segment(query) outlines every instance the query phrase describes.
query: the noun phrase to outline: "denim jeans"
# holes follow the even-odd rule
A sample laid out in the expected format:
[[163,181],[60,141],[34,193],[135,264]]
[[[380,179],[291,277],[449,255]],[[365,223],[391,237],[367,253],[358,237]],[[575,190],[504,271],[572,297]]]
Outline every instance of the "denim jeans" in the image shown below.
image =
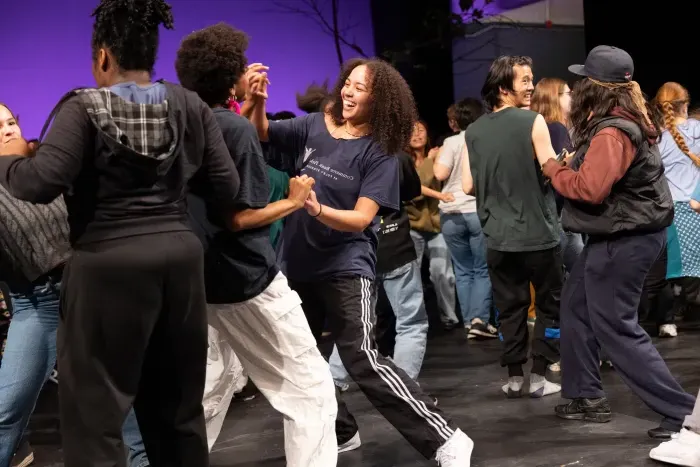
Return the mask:
[[[429,324],[424,302],[420,270],[417,261],[413,261],[388,273],[377,275],[376,284],[383,287],[396,317],[396,335],[393,361],[395,365],[405,371],[410,378],[416,380],[420,371],[426,350],[427,336]],[[329,361],[333,378],[338,385],[349,382],[350,378],[341,361],[335,345]]]
[[443,324],[455,324],[459,321],[456,315],[455,277],[449,251],[443,235],[438,233],[419,232],[411,229],[410,234],[416,249],[419,270],[421,269],[423,257],[427,254],[429,262],[430,279],[434,287]]
[[141,435],[135,413],[132,407],[123,426],[123,438],[124,444],[127,448],[128,454],[129,467],[146,467],[150,465],[147,456],[143,439]]
[[475,319],[479,319],[484,323],[489,323],[492,301],[492,292],[486,259],[486,241],[477,213],[442,213],[441,218],[442,233],[451,255],[455,274],[459,301],[464,324],[468,325]]
[[0,373],[0,466],[8,466],[19,444],[42,388],[54,368],[57,356],[56,345],[56,337],[59,320],[59,284],[46,283],[35,287],[32,291],[25,294],[12,294],[13,316],[10,324],[6,346]]

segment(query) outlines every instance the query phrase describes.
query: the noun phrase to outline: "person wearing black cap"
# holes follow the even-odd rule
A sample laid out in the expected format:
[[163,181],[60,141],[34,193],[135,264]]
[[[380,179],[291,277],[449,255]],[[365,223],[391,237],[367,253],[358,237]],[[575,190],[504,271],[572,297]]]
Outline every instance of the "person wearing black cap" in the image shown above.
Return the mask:
[[680,431],[685,416],[692,412],[695,398],[684,391],[672,375],[648,336],[638,323],[637,312],[645,277],[666,243],[666,229],[673,220],[673,203],[657,145],[660,125],[656,122],[638,85],[632,78],[634,66],[629,53],[615,47],[599,46],[591,51],[584,65],[574,65],[568,70],[584,78],[575,85],[570,117],[576,153],[563,164],[554,159],[553,150],[547,158],[537,154],[544,173],[565,200],[562,219],[564,229],[587,234],[589,238],[564,287],[561,302],[561,345],[562,395],[572,402],[555,407],[560,418],[593,422],[609,422],[613,417],[602,387],[598,364],[600,349],[608,355],[623,380],[648,406],[664,417],[660,427],[648,431],[652,438],[670,438],[672,433]]

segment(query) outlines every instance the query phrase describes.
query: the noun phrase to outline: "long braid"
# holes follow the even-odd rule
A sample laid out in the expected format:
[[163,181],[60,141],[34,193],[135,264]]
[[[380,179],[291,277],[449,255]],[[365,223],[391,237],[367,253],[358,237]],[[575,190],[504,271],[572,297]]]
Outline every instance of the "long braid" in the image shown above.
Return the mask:
[[695,165],[700,167],[700,157],[691,152],[683,136],[678,129],[675,123],[675,115],[673,103],[669,101],[661,102],[661,105],[665,128],[669,131],[680,150],[691,159]]

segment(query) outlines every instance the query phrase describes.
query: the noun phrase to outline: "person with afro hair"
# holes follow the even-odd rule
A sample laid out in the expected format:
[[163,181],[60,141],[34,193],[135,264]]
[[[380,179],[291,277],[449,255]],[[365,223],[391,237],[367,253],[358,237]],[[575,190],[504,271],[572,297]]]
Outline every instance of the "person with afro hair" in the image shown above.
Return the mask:
[[[337,462],[337,445],[335,435],[336,403],[334,386],[327,363],[319,352],[303,311],[299,295],[290,289],[286,277],[280,272],[270,240],[270,224],[302,208],[315,181],[307,176],[291,178],[287,198],[268,204],[270,185],[258,135],[251,122],[228,109],[228,101],[235,98],[245,74],[247,61],[245,54],[248,43],[246,34],[222,22],[195,32],[185,37],[178,51],[175,66],[181,84],[198,95],[212,109],[240,178],[240,189],[233,201],[235,208],[232,213],[213,212],[198,196],[190,195],[188,200],[191,223],[205,246],[205,283],[210,327],[235,353],[250,379],[268,400],[284,417],[286,465],[290,467],[334,467]],[[235,380],[226,380],[233,360],[229,360],[217,382],[217,374],[208,374],[208,389],[204,402],[210,450],[219,433],[234,391]],[[217,368],[216,361],[212,361],[208,368]]]
[[[442,467],[469,467],[473,441],[457,428],[418,384],[392,362],[378,353],[373,330],[376,291],[375,281],[378,217],[398,211],[400,200],[399,162],[396,154],[409,144],[417,112],[411,90],[401,75],[390,64],[378,59],[354,59],[345,64],[330,97],[332,102],[325,111],[283,121],[269,121],[265,112],[268,86],[267,72],[257,73],[251,80],[252,111],[251,118],[261,139],[281,148],[292,160],[296,175],[313,177],[317,180],[303,209],[287,217],[279,249],[280,261],[293,289],[299,293],[309,323],[316,338],[320,340],[326,320],[342,361],[350,376],[384,417],[426,458],[434,457]],[[336,432],[340,452],[357,449],[361,444],[357,423],[340,399]]]

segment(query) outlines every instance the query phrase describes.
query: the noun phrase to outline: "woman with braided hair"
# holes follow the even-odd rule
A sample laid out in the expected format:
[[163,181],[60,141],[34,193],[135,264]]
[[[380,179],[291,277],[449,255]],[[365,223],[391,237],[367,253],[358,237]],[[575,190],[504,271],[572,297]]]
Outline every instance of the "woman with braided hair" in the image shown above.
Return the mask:
[[675,432],[680,432],[685,417],[692,412],[696,399],[686,392],[674,378],[646,332],[639,326],[637,313],[645,278],[666,244],[666,229],[673,220],[673,204],[658,150],[659,126],[638,85],[632,78],[634,65],[629,53],[615,47],[598,46],[589,53],[585,65],[573,65],[568,70],[585,77],[575,85],[570,117],[576,150],[575,155],[563,164],[556,160],[553,149],[547,158],[538,156],[545,176],[565,199],[562,217],[563,229],[588,234],[589,238],[573,268],[562,292],[560,325],[561,339],[562,396],[572,401],[556,407],[556,415],[564,419],[603,423],[613,419],[610,406],[603,390],[599,367],[599,351],[607,354],[624,382],[653,410],[663,417],[660,427],[648,431],[650,437],[667,440]]
[[78,89],[67,94],[52,113],[56,120],[31,158],[29,144],[20,137],[0,147],[0,184],[14,197],[34,203],[49,203],[63,195],[68,215],[69,239],[73,252],[63,271],[58,335],[59,395],[64,461],[70,467],[126,467],[126,458],[120,430],[133,404],[152,466],[208,467],[208,451],[202,402],[208,346],[202,245],[189,226],[186,197],[190,188],[223,213],[232,212],[239,185],[238,174],[211,109],[194,94],[175,84],[151,81],[158,48],[160,24],[172,30],[173,22],[170,6],[162,0],[102,0],[96,10],[92,41],[94,78],[98,89]]
[[[700,121],[688,117],[689,93],[682,85],[674,82],[667,82],[658,91],[654,100],[655,106],[663,120],[664,129],[659,146],[666,177],[672,194],[674,205],[674,216],[673,223],[668,229],[667,238],[668,264],[665,277],[681,285],[683,301],[689,298],[690,291],[700,279],[700,247],[695,234],[700,227],[700,216],[691,209],[690,202],[693,191],[700,181]],[[671,330],[672,336],[676,334],[675,326]],[[663,326],[660,333],[665,334]]]

